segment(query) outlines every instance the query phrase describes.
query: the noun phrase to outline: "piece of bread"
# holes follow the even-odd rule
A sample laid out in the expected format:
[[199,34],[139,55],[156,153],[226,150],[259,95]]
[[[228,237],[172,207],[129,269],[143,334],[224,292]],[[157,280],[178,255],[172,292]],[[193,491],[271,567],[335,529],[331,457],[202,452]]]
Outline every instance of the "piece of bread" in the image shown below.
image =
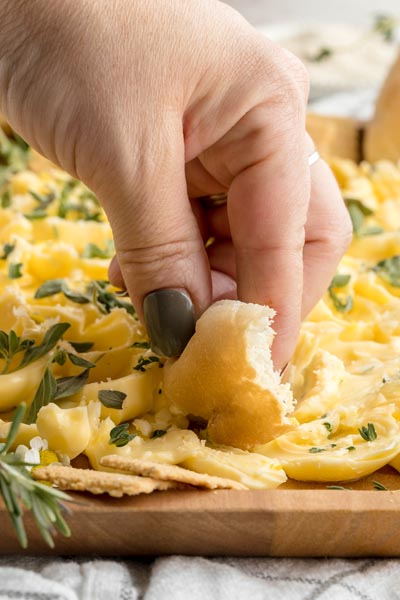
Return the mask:
[[361,159],[361,142],[363,123],[355,119],[342,117],[333,117],[312,113],[307,113],[307,130],[314,142],[321,156],[327,160],[337,157],[350,159],[359,162]]
[[372,162],[385,159],[397,162],[400,158],[400,55],[390,71],[379,96],[376,105],[375,114],[367,129],[365,136],[364,151],[364,156],[367,161]]
[[288,384],[281,384],[279,375],[273,368],[270,349],[274,334],[270,324],[275,313],[269,307],[229,300],[222,300],[212,305],[197,322],[196,331],[180,358],[166,362],[164,377],[164,392],[168,400],[186,414],[208,420],[207,433],[210,442],[249,449],[256,444],[264,443],[276,437],[289,429],[292,423],[285,415],[293,410],[293,398]]

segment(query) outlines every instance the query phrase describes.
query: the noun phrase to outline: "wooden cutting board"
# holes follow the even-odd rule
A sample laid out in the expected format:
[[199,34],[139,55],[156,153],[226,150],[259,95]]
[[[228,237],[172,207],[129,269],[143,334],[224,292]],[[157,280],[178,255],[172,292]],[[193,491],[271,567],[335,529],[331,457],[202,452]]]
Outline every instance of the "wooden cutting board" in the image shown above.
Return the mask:
[[[104,495],[71,494],[79,503],[71,505],[72,514],[67,516],[72,532],[71,538],[57,537],[55,549],[51,550],[45,545],[28,514],[26,521],[30,544],[25,554],[32,554],[127,556],[174,554],[213,556],[273,556],[320,557],[400,556],[400,476],[391,467],[386,467],[373,475],[345,487],[354,489],[343,491],[326,489],[326,484],[309,484],[290,481],[278,489],[267,491],[184,491],[156,492],[148,496],[114,499]],[[4,508],[0,505],[0,554],[22,553]],[[391,491],[375,491],[371,480],[377,480]]]

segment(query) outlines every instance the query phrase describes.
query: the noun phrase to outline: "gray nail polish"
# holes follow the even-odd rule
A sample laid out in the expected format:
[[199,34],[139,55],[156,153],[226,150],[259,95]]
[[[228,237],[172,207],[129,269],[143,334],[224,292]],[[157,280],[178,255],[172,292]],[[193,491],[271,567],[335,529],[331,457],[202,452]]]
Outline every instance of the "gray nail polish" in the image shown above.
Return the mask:
[[181,354],[195,331],[195,319],[193,305],[188,294],[182,290],[172,289],[162,289],[150,293],[145,297],[143,305],[144,316],[153,351],[159,354],[169,357],[175,357]]

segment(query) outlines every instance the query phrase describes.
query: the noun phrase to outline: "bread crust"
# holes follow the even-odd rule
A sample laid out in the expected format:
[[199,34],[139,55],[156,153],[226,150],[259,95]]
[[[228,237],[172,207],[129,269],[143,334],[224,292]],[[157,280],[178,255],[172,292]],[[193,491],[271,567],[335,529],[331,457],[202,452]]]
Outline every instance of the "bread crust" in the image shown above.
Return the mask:
[[208,420],[207,434],[211,442],[248,449],[259,443],[264,443],[287,431],[292,423],[285,416],[293,408],[291,392],[288,385],[280,384],[279,376],[273,369],[270,350],[274,333],[270,326],[274,311],[268,307],[228,300],[223,300],[212,305],[198,321],[195,334],[179,359],[166,363],[164,379],[164,391],[169,401],[185,413]]

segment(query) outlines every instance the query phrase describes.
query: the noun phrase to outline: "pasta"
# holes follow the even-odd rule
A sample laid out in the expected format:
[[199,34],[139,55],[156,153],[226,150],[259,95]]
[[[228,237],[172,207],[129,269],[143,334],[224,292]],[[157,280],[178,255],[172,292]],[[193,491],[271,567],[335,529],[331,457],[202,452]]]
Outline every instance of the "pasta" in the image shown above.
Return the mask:
[[14,444],[27,444],[37,434],[47,440],[50,449],[69,461],[84,453],[94,469],[107,470],[99,462],[108,454],[178,465],[202,473],[227,477],[257,490],[277,487],[289,477],[301,480],[344,481],[362,477],[389,463],[400,469],[400,168],[390,162],[357,165],[350,161],[338,160],[331,162],[354,224],[354,240],[326,294],[303,325],[296,353],[285,374],[297,402],[290,431],[249,451],[209,444],[206,425],[168,404],[163,393],[163,359],[151,352],[146,334],[128,300],[107,282],[107,268],[113,252],[111,229],[97,200],[85,186],[31,153],[18,137],[0,139],[0,252],[0,441],[5,439],[15,406],[25,401],[28,414]]

